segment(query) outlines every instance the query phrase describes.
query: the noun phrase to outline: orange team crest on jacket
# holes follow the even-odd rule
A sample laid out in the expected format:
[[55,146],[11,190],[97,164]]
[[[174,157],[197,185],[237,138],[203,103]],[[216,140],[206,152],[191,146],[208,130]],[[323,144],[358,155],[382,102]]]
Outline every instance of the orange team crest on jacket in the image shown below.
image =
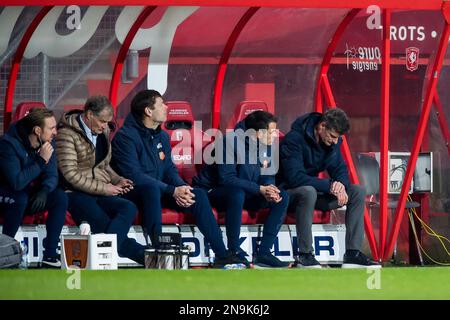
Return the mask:
[[165,159],[165,155],[163,150],[162,148],[162,144],[160,141],[157,145],[157,149],[159,152],[159,156],[160,160],[164,161],[163,160]]

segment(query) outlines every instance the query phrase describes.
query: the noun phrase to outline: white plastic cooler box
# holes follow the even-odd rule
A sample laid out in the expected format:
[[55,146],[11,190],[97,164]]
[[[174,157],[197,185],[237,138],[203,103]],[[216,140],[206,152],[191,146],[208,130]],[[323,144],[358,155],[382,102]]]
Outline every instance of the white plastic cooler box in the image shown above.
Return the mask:
[[75,269],[102,270],[116,270],[118,266],[117,241],[116,234],[94,234],[90,235],[61,235],[61,257],[62,269]]

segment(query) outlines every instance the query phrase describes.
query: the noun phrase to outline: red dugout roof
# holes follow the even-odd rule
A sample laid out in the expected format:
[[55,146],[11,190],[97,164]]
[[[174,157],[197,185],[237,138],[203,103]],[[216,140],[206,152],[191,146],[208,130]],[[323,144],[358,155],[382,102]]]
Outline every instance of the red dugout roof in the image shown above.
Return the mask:
[[398,9],[418,9],[435,10],[440,9],[443,3],[448,1],[436,0],[379,0],[323,0],[319,1],[315,0],[154,0],[150,1],[140,0],[25,0],[4,0],[2,4],[4,6],[25,5],[29,6],[36,5],[116,5],[157,5],[186,6],[220,6],[249,7],[256,6],[261,7],[322,8],[365,8],[371,5],[377,5],[383,8]]

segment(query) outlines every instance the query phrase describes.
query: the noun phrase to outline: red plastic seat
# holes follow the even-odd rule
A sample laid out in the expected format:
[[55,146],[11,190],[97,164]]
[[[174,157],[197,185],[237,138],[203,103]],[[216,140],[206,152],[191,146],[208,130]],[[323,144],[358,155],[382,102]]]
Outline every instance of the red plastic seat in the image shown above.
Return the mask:
[[189,146],[193,145],[194,122],[194,118],[191,105],[185,101],[169,101],[165,103],[168,107],[167,114],[167,119],[162,125],[162,129],[166,131],[170,135],[171,139],[170,138],[172,147],[181,143],[181,144]]
[[[264,224],[266,220],[269,213],[269,209],[261,209],[257,211],[248,211],[244,209],[242,213],[241,224],[244,225],[260,224]],[[314,210],[313,217],[313,224],[330,224],[330,211],[324,211]],[[285,219],[284,224],[296,224],[295,214],[294,212],[288,212]],[[221,211],[218,215],[218,224],[225,224],[225,213]]]
[[[192,214],[191,213],[187,213],[179,212],[173,209],[166,208],[162,208],[162,223],[163,225],[186,224],[195,224],[195,220]],[[143,220],[142,219],[142,215],[143,214],[139,213],[133,222],[133,225],[142,225]],[[213,209],[213,213],[217,221],[218,213]]]
[[46,107],[44,103],[35,101],[30,101],[32,102],[25,102],[19,103],[16,107],[16,109],[12,118],[12,122],[15,122],[21,119],[27,115],[31,109],[36,108],[43,108],[45,109]]
[[[262,209],[255,211],[249,211],[245,209],[242,211],[241,224],[244,225],[264,224],[266,220],[269,213],[269,209]],[[220,225],[224,225],[226,217],[225,216],[225,212],[220,212],[218,215],[218,222]]]
[[168,107],[167,114],[167,120],[163,123],[162,128],[164,130],[170,135],[170,141],[172,148],[172,159],[179,171],[180,175],[186,182],[191,183],[192,179],[197,173],[197,169],[194,163],[194,139],[201,139],[201,137],[194,137],[194,118],[191,105],[185,101],[169,101],[165,103]]
[[[166,131],[169,135],[172,148],[172,160],[179,171],[180,176],[187,182],[191,183],[192,179],[197,173],[193,158],[194,154],[194,117],[190,103],[185,101],[167,101],[166,104],[168,106],[167,115],[167,120],[162,125],[162,129]],[[195,224],[192,214],[179,212],[172,209],[162,208],[162,224]]]
[[[162,214],[162,221],[163,225],[168,224],[168,225],[172,224],[196,224],[194,217],[191,213],[188,213],[178,212],[172,209],[164,208],[163,207]],[[217,212],[213,209],[213,213],[217,221]]]
[[[243,101],[239,103],[234,111],[232,118],[229,121],[227,125],[227,129],[234,129],[237,123],[243,120],[246,116],[255,111],[263,111],[270,112],[267,104],[263,101]],[[284,132],[278,131],[279,142],[281,142],[285,136]]]
[[227,129],[234,129],[234,128],[238,122],[242,121],[246,116],[255,111],[264,111],[269,112],[268,107],[266,103],[262,101],[243,101],[239,103],[239,104],[235,109],[232,117],[229,121],[227,125]]

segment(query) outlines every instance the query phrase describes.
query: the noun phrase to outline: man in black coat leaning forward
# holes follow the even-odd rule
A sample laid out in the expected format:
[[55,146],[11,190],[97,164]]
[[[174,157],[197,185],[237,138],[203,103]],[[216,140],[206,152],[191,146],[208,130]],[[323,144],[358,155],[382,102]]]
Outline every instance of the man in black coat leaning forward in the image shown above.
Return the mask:
[[[346,230],[344,262],[342,268],[349,268],[380,267],[377,263],[373,262],[360,251],[362,244],[364,232],[364,214],[365,190],[361,185],[350,184],[348,170],[340,151],[342,140],[341,136],[349,131],[350,127],[349,119],[343,110],[335,108],[327,111],[323,114],[314,112],[306,114],[296,119],[292,125],[291,130],[285,137],[281,144],[280,153],[282,187],[286,189],[290,197],[289,209],[295,211],[299,253],[297,267],[310,268],[321,268],[320,263],[314,258],[312,243],[312,226],[314,209],[323,210],[330,210],[347,205],[345,218]],[[326,170],[330,178],[319,178],[317,174]]]

